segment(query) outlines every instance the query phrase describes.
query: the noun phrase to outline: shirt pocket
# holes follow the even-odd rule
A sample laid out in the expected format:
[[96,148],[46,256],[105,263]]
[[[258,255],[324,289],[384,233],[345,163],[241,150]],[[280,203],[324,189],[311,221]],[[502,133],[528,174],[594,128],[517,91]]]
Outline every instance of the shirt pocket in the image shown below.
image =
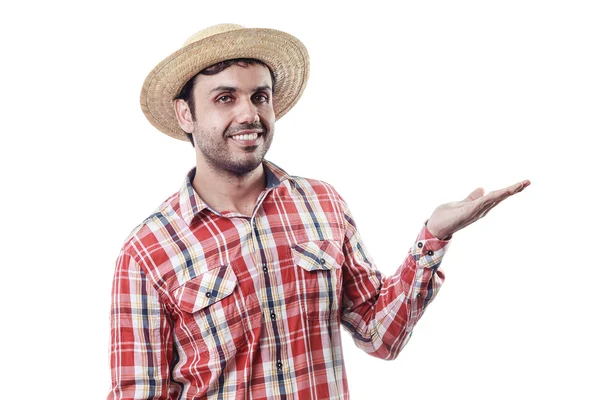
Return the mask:
[[235,354],[237,346],[245,341],[245,332],[242,314],[239,310],[238,294],[236,289],[238,285],[238,281],[233,269],[230,265],[223,265],[203,273],[188,281],[173,291],[172,296],[177,306],[181,311],[181,328],[189,338],[189,343],[197,343],[204,344],[203,350],[219,358],[231,356]]
[[342,268],[345,257],[335,241],[312,241],[293,245],[291,249],[294,264],[298,268],[296,281],[300,304],[303,314],[309,319],[332,319],[338,317],[341,290]]

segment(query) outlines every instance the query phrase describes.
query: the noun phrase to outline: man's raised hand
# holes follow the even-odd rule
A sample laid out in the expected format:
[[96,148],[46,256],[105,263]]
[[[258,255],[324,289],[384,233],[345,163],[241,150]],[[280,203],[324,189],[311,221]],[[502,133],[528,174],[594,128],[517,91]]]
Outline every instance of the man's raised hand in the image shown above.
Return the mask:
[[447,239],[454,233],[478,220],[483,217],[493,208],[505,199],[521,191],[532,183],[528,180],[524,180],[505,188],[493,191],[484,196],[484,189],[480,187],[471,192],[464,200],[456,202],[452,202],[441,205],[435,209],[428,221],[427,226],[430,232],[439,239]]

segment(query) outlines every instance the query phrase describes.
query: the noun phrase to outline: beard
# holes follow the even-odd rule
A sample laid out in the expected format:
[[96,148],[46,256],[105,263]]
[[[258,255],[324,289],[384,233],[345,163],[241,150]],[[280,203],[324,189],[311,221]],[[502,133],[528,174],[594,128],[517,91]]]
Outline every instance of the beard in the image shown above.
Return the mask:
[[[217,134],[216,130],[209,132],[200,130],[195,127],[193,135],[194,141],[207,163],[213,171],[222,176],[233,176],[237,178],[243,177],[255,170],[261,165],[273,139],[273,130],[266,128],[262,122],[257,122],[252,124],[246,124],[228,128],[223,134]],[[234,154],[228,142],[230,136],[236,133],[248,129],[259,129],[263,132],[260,135],[262,141],[256,146],[248,146],[242,149],[244,154]]]

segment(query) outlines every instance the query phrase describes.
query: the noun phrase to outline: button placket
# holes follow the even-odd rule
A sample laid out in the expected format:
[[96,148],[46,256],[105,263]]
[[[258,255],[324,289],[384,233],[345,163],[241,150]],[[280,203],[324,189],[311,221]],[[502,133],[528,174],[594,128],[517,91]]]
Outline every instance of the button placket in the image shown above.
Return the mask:
[[[278,321],[277,315],[274,309],[277,309],[280,299],[276,277],[270,275],[268,258],[264,256],[260,250],[260,245],[262,237],[265,232],[260,230],[257,225],[257,212],[268,191],[264,195],[260,197],[249,224],[253,245],[253,251],[256,255],[256,268],[259,273],[257,277],[260,286],[261,296],[260,300],[265,319],[270,322],[275,335],[280,336],[279,332],[283,331],[282,321]],[[277,361],[277,375],[279,379],[286,380],[286,374],[283,369],[283,364],[281,360],[286,357],[286,344],[278,341],[274,347],[270,350]],[[261,267],[263,274],[260,274]]]

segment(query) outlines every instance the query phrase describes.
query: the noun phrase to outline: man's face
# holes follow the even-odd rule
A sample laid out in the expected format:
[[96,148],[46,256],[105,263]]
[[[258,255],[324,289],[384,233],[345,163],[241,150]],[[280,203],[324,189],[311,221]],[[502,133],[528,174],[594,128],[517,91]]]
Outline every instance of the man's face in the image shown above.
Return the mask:
[[259,64],[240,66],[235,64],[214,75],[198,75],[193,90],[196,120],[193,124],[193,138],[200,155],[215,171],[238,176],[243,176],[256,169],[262,162],[273,140],[275,117],[272,100],[272,81],[268,68]]

